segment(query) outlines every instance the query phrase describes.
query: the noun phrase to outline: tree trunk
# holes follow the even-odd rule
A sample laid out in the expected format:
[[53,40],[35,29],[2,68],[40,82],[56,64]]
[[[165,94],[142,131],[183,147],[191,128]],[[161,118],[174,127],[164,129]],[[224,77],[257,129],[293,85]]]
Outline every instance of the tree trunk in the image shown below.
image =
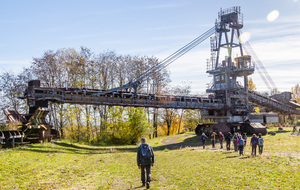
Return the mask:
[[90,113],[88,105],[85,106],[86,112],[86,139],[88,143],[90,140],[91,129],[90,124]]
[[180,110],[182,111],[180,115],[179,124],[178,129],[178,133],[180,133],[181,123],[184,113],[184,110]]
[[153,136],[156,137],[158,136],[157,131],[157,126],[158,126],[157,122],[157,118],[158,114],[157,115],[158,109],[159,108],[154,108],[153,119],[153,127],[154,129]]
[[61,133],[61,137],[63,138],[64,137],[63,128],[63,112],[62,114],[63,110],[63,104],[60,104],[60,114],[59,112],[60,118],[59,130]]

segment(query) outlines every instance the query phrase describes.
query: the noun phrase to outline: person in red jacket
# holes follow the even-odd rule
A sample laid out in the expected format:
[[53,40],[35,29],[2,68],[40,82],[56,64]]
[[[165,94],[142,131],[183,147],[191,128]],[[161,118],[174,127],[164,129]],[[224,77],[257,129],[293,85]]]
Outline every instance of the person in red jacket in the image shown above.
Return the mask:
[[234,147],[234,151],[237,152],[238,150],[238,144],[237,140],[238,142],[238,137],[237,133],[234,133],[233,137],[232,138],[233,143]]
[[220,148],[223,149],[223,144],[224,136],[221,131],[220,133],[219,131],[219,138],[220,144]]

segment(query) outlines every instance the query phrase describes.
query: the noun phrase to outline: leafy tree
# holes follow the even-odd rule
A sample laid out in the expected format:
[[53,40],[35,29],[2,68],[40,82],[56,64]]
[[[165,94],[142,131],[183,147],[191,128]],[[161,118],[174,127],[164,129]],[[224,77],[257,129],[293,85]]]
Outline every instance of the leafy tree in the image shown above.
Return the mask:
[[252,77],[250,77],[248,81],[248,89],[251,90],[255,91],[256,90],[256,86],[253,81]]
[[139,138],[150,133],[150,124],[146,118],[146,114],[144,108],[137,108],[109,107],[107,114],[107,118],[106,125],[108,126],[105,132],[105,140],[111,143],[116,144],[134,144],[138,142]]
[[[255,91],[256,89],[256,85],[254,83],[252,78],[250,77],[248,81],[248,89],[251,90]],[[258,107],[254,107],[254,109],[256,113],[260,113],[260,108]]]
[[271,91],[271,95],[279,94],[280,92],[277,88],[273,88]]
[[299,105],[300,103],[300,85],[298,84],[297,83],[294,87],[293,86],[291,90],[292,92],[292,99],[295,100]]
[[22,74],[16,75],[12,72],[4,72],[0,77],[0,84],[1,100],[1,105],[2,109],[11,109],[23,112],[26,108],[26,104],[22,100],[18,99],[23,95],[25,88],[24,82],[22,80]]
[[201,116],[201,112],[198,110],[186,110],[186,112],[184,120],[184,127],[194,129],[199,125],[197,124],[208,122],[210,121],[206,119],[203,119]]
[[167,128],[167,134],[169,137],[171,130],[171,129],[174,119],[175,113],[175,109],[166,108],[165,110],[164,108],[164,112],[163,119],[166,124]]

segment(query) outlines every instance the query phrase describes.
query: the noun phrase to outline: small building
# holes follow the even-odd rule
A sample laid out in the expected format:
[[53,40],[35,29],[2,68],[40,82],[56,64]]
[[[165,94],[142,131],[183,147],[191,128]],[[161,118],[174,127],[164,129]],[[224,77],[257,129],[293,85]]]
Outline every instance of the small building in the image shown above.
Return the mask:
[[270,112],[266,113],[268,112],[264,112],[262,113],[252,113],[249,115],[249,119],[251,123],[261,123],[265,124],[270,123],[277,123],[279,122],[279,118],[278,113]]

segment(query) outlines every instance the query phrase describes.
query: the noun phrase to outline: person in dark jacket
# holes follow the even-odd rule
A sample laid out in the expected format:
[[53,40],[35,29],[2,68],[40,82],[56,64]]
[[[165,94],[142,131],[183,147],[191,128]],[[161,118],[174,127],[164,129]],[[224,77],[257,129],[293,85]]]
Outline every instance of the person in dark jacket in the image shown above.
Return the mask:
[[244,155],[243,150],[245,145],[244,140],[241,135],[240,137],[239,135],[238,140],[238,147],[240,156],[243,155]]
[[207,138],[209,138],[205,135],[204,131],[201,136],[203,147],[204,150],[205,148],[205,143]]
[[230,132],[229,131],[225,138],[226,142],[226,146],[227,150],[230,150],[231,139],[232,137]]
[[254,156],[256,156],[256,151],[258,143],[258,139],[256,135],[257,134],[253,134],[252,138],[251,139],[250,144],[252,147],[252,151],[251,155]]
[[[155,166],[154,165],[154,153],[153,149],[150,145],[146,143],[146,138],[142,138],[141,141],[142,144],[138,147],[137,156],[137,164],[139,169],[141,169],[141,176],[142,186],[147,186],[147,190],[148,189],[150,188],[151,174],[151,167]],[[146,171],[147,180],[145,180],[145,169]]]
[[243,137],[244,141],[244,145],[246,146],[247,140],[247,133],[244,133]]

